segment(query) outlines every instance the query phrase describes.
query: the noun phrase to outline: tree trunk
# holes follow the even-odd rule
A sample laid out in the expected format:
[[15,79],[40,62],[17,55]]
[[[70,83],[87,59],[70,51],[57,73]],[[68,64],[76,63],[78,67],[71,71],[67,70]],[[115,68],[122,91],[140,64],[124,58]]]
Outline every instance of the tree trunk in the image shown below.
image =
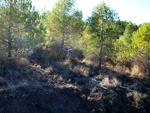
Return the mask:
[[64,42],[65,34],[63,30],[62,42],[61,45],[62,43],[61,48],[64,48]]
[[147,59],[146,57],[147,63],[147,73],[149,77],[150,75],[150,61],[149,63],[150,57],[150,53],[149,55],[150,50],[149,45],[149,41],[147,41],[147,55],[146,53]]
[[8,58],[11,58],[12,56],[11,51],[12,47],[11,44],[11,40],[9,40],[8,45]]
[[100,55],[99,60],[99,71],[101,71],[102,58],[103,48],[103,19],[102,21],[102,27],[101,40],[101,47],[99,57]]
[[101,46],[100,52],[99,57],[100,55],[99,60],[99,70],[101,70],[101,63],[102,65],[101,61],[102,63],[102,58],[103,46],[103,37],[102,35]]
[[149,62],[150,58],[149,60],[150,55],[149,57],[149,52],[148,50],[147,59],[147,64],[148,74],[150,77],[150,64]]
[[10,28],[9,26],[8,37],[8,58],[10,59],[12,56],[11,49],[12,51],[12,40]]

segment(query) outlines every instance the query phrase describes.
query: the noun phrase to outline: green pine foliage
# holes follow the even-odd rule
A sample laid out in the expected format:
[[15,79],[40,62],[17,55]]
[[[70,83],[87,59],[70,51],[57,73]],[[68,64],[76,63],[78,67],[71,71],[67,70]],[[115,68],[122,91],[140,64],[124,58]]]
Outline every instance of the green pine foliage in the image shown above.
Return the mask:
[[74,45],[75,47],[74,41],[81,36],[80,34],[82,33],[83,29],[82,12],[74,8],[75,1],[73,0],[59,0],[55,5],[55,6],[52,11],[53,12],[47,12],[47,17],[44,24],[46,28],[47,33],[46,44],[46,45],[50,45],[52,43],[49,41],[49,37],[53,37],[53,38],[55,42],[59,42],[61,43],[63,47],[72,47]]
[[88,57],[95,55],[98,57],[99,57],[99,64],[100,62],[99,68],[101,68],[102,57],[107,56],[111,55],[111,54],[113,50],[113,42],[116,37],[117,33],[117,24],[114,22],[118,20],[118,17],[114,10],[110,9],[109,5],[108,7],[104,2],[95,7],[92,15],[88,20],[88,25],[83,33],[83,44],[87,45],[86,46],[85,52],[84,52],[86,56],[90,56]]
[[137,26],[133,24],[131,22],[127,24],[125,28],[125,30],[123,34],[124,35],[120,35],[119,39],[116,40],[114,44],[114,49],[116,53],[115,56],[116,59],[114,60],[119,61],[128,61],[130,57],[130,54],[132,54],[131,50],[132,36],[133,32],[137,30]]
[[[117,13],[112,9],[104,2],[98,5],[94,8],[91,16],[87,20],[83,21],[82,18],[82,12],[75,8],[75,0],[60,0],[56,3],[51,12],[49,11],[46,12],[44,11],[40,13],[32,6],[32,0],[1,0],[0,5],[0,53],[5,52],[10,59],[13,56],[14,52],[21,51],[23,52],[28,51],[33,51],[39,47],[47,48],[51,47],[56,44],[61,45],[60,48],[64,47],[65,49],[71,48],[81,50],[86,58],[90,57],[94,57],[99,58],[99,70],[101,67],[102,61],[104,61],[103,58],[111,58],[114,62],[118,63],[123,62],[129,62],[133,64],[139,64],[136,62],[142,62],[149,71],[150,69],[149,63],[150,57],[150,23],[145,23],[138,26],[131,22],[123,21],[119,20]],[[50,36],[54,39],[49,40]]]
[[136,31],[138,32],[134,32],[133,35],[132,44],[131,42],[132,50],[132,56],[138,56],[145,57],[145,58],[149,57],[149,54],[150,50],[149,52],[150,44],[150,23],[145,23],[141,26],[140,26],[138,30]]
[[7,52],[8,52],[8,57],[11,58],[12,56],[12,52],[14,51],[18,51],[18,50],[23,52],[30,49],[33,50],[33,48],[36,48],[36,46],[40,45],[40,44],[43,40],[44,33],[44,29],[41,22],[40,21],[40,17],[39,13],[33,8],[32,10],[32,4],[31,0],[3,0],[2,4],[0,4],[0,10],[1,8],[0,15],[0,27],[1,49],[2,49]]

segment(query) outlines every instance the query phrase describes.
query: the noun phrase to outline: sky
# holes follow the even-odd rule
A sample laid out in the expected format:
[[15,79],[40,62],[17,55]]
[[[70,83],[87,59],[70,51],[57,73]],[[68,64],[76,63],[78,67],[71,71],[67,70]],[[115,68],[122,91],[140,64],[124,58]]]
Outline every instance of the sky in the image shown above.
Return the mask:
[[[138,24],[136,25],[143,24],[145,22],[150,22],[150,0],[76,0],[76,7],[83,12],[83,21],[92,15],[92,11],[95,6],[96,8],[96,6],[104,1],[110,8],[115,10],[116,14],[117,12],[120,19],[120,20],[125,21],[131,21],[133,23]],[[32,0],[32,4],[34,5],[37,10],[42,11],[42,9],[48,10],[51,11],[57,1],[58,0]]]

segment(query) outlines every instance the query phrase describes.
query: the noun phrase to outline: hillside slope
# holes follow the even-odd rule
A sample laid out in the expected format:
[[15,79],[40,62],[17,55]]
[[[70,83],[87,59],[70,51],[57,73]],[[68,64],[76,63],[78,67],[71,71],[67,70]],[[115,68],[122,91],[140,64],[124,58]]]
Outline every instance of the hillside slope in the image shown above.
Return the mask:
[[64,60],[52,59],[51,58],[47,59],[46,55],[36,52],[28,57],[28,59],[25,58],[13,59],[10,61],[3,63],[0,68],[0,113],[132,113],[130,112],[139,113],[150,113],[150,81],[143,79],[138,79],[130,77],[126,75],[121,75],[104,67],[100,75],[97,73],[97,69],[73,59],[69,60],[65,59]]

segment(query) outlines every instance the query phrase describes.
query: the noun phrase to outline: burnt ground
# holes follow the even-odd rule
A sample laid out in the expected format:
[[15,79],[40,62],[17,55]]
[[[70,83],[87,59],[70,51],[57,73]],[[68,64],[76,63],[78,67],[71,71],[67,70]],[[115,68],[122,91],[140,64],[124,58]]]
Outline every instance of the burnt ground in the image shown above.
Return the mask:
[[28,57],[29,64],[25,65],[18,63],[15,58],[0,65],[0,113],[134,113],[150,113],[150,81],[147,79],[141,79],[130,77],[126,74],[122,75],[118,73],[107,68],[103,68],[100,74],[98,74],[98,69],[80,62],[74,59],[68,60],[60,60],[48,58],[43,54],[37,52]]

